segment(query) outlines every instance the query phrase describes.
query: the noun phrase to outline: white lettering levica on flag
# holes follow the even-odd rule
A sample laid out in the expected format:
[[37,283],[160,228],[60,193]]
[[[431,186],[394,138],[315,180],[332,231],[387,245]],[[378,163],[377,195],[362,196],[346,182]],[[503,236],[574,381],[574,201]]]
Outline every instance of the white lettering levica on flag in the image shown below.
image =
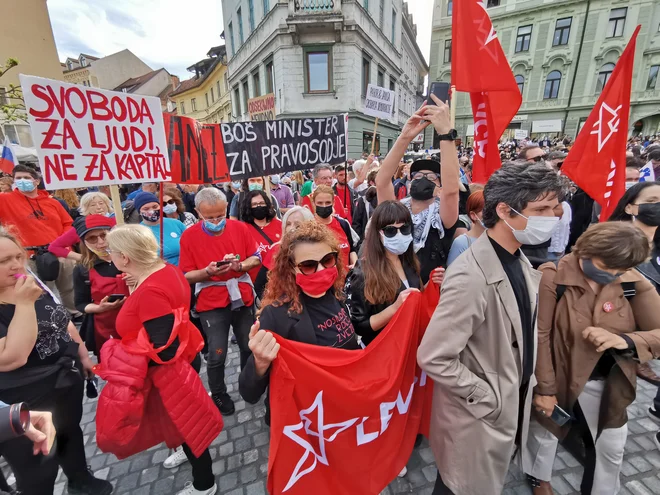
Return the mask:
[[[352,418],[342,422],[325,425],[324,417],[323,391],[320,391],[310,407],[299,412],[301,422],[294,425],[288,425],[283,428],[283,434],[305,449],[294,470],[283,492],[289,491],[302,477],[313,472],[319,462],[325,466],[329,466],[326,450],[326,444],[334,441],[339,434],[347,430],[356,424],[360,418]],[[365,432],[364,424],[370,417],[362,417],[361,421],[356,427],[357,446],[361,446],[372,442],[385,433],[389,427],[395,407],[400,415],[407,415],[411,404],[415,385],[419,382],[419,387],[426,387],[427,375],[422,371],[420,377],[415,376],[406,396],[405,401],[400,390],[395,400],[390,402],[383,402],[379,405],[380,417],[380,430],[373,432]],[[307,439],[306,436],[318,438],[318,453]],[[310,428],[314,422],[309,416],[316,411],[316,431]],[[313,459],[311,465],[305,467],[311,455]],[[303,435],[297,434],[301,430],[305,430]],[[329,437],[324,436],[332,431]]]
[[[488,126],[486,108],[486,103],[480,103],[477,108],[477,112],[475,113],[474,128],[474,147],[479,156],[484,159],[486,158],[486,149],[488,142]],[[484,131],[479,130],[483,127]]]

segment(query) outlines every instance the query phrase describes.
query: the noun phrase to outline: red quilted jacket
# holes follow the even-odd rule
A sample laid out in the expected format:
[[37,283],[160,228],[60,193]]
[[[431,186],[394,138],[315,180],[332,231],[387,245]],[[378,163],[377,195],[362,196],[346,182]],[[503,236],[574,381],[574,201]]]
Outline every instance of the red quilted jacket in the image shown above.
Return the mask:
[[[167,363],[152,367],[147,366],[154,347],[148,352],[139,344],[140,338],[131,341],[111,339],[101,349],[101,366],[96,367],[97,374],[107,381],[100,395],[96,413],[97,433],[97,443],[102,452],[111,452],[121,460],[163,442],[173,449],[185,442],[198,458],[223,429],[223,422],[220,413],[208,395],[199,376],[189,363],[189,353],[185,344],[188,339],[184,336],[180,350],[175,358]],[[187,326],[191,323],[177,319],[177,323]],[[194,350],[197,346],[196,337],[190,343]],[[187,332],[177,332],[180,337]]]

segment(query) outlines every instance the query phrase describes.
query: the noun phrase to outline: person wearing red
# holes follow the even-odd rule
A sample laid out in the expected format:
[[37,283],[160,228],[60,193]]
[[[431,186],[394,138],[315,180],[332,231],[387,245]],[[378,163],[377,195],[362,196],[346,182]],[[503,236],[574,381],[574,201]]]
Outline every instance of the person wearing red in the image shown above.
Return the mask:
[[250,354],[248,343],[249,331],[255,316],[254,310],[255,296],[254,286],[248,272],[260,266],[259,247],[253,236],[251,227],[239,221],[227,220],[227,203],[225,195],[216,188],[205,188],[196,194],[195,203],[200,222],[186,230],[181,237],[179,266],[190,284],[194,284],[197,297],[196,310],[200,317],[207,340],[209,350],[207,364],[207,372],[212,398],[223,415],[232,415],[235,411],[234,404],[227,391],[224,379],[229,332],[231,326],[239,344],[241,369],[245,364]]
[[355,193],[351,187],[347,184],[346,169],[343,164],[335,167],[335,173],[336,183],[333,188],[337,198],[339,198],[346,213],[346,218],[350,224],[352,224],[353,218],[353,212],[356,199],[355,197]]
[[161,260],[158,255],[159,246],[151,231],[143,225],[124,225],[113,230],[108,236],[111,261],[134,280],[131,290],[116,319],[116,329],[120,339],[110,339],[102,348],[102,364],[96,367],[98,374],[108,382],[100,394],[97,412],[97,444],[100,449],[122,458],[144,451],[164,441],[171,448],[181,445],[192,466],[193,480],[177,495],[214,495],[217,490],[208,447],[223,428],[222,418],[205,391],[198,373],[201,362],[199,352],[203,346],[202,335],[189,320],[190,285],[178,268]]
[[[320,164],[315,167],[313,172],[314,182],[314,188],[321,186],[325,186],[332,187],[333,179],[333,167],[328,164]],[[332,195],[334,196],[333,205],[335,214],[345,219],[348,219],[348,213],[339,197]],[[301,206],[307,207],[310,211],[314,211],[312,203],[311,195],[307,195],[302,200]]]
[[318,186],[311,196],[314,208],[315,218],[317,222],[329,228],[333,233],[337,239],[340,248],[340,252],[344,265],[350,270],[357,261],[357,253],[354,245],[350,226],[347,221],[337,215],[333,215],[333,204],[335,197],[333,189],[327,186]]
[[[71,228],[73,220],[61,204],[46,191],[36,189],[40,181],[39,173],[34,169],[24,165],[17,165],[13,171],[15,190],[11,193],[0,195],[0,223],[13,226],[18,234],[23,245],[27,248],[34,246],[46,247],[60,236]],[[80,313],[76,310],[74,305],[72,275],[75,263],[71,260],[60,259],[59,275],[55,281],[46,283],[53,290],[57,289],[63,304],[72,316],[79,317]],[[35,262],[30,262],[31,270],[36,271]]]
[[[255,241],[258,245],[258,253],[262,261],[267,258],[275,243],[277,243],[281,240],[282,232],[282,222],[276,217],[276,213],[272,203],[265,192],[261,190],[254,190],[246,193],[246,200],[241,203],[241,217],[243,222],[250,226],[250,230]],[[248,272],[254,285],[255,291],[258,298],[262,297],[267,280],[268,269],[264,263]]]

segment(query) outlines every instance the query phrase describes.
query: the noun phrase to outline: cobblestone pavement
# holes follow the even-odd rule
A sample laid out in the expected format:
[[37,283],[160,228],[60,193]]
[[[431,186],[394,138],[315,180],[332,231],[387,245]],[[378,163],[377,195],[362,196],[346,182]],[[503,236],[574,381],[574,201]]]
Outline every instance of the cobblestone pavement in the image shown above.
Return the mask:
[[[224,418],[225,429],[209,448],[214,461],[213,466],[220,495],[266,495],[266,480],[268,453],[269,430],[262,420],[265,412],[263,402],[255,406],[246,405],[239,397],[237,389],[238,373],[238,354],[236,345],[230,345],[229,362],[226,376],[229,392],[236,402],[236,415]],[[112,455],[102,453],[95,444],[95,401],[87,401],[84,406],[83,427],[89,464],[98,477],[110,480],[115,486],[115,495],[173,495],[192,479],[189,462],[171,471],[161,465],[170,452],[163,444],[120,462]],[[654,445],[653,435],[659,427],[647,417],[646,412],[656,392],[656,387],[640,380],[638,388],[638,399],[629,409],[629,433],[622,473],[622,495],[641,495],[660,494],[660,453]],[[408,474],[403,478],[397,478],[384,490],[383,495],[408,494],[431,495],[436,475],[436,469],[431,451],[426,440],[421,447],[415,450],[408,464]],[[582,467],[570,454],[560,449],[554,465],[553,486],[557,494],[579,494]],[[503,495],[531,495],[532,491],[527,485],[522,474],[512,469]],[[54,495],[66,494],[64,475],[60,472]],[[202,378],[206,385],[206,375],[203,367]]]

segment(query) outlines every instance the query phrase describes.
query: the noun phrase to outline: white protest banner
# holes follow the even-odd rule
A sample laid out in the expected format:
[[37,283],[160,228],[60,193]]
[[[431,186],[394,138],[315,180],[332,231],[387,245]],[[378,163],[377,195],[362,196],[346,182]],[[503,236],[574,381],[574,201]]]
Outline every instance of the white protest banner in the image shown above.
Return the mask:
[[164,181],[169,180],[170,170],[160,98],[109,91],[20,74],[20,78],[29,121],[46,187],[51,190],[76,187]]
[[528,130],[516,129],[514,131],[514,137],[516,140],[528,138]]
[[370,84],[369,83],[365,100],[364,113],[367,115],[381,119],[392,119],[393,109],[395,101],[395,92]]

